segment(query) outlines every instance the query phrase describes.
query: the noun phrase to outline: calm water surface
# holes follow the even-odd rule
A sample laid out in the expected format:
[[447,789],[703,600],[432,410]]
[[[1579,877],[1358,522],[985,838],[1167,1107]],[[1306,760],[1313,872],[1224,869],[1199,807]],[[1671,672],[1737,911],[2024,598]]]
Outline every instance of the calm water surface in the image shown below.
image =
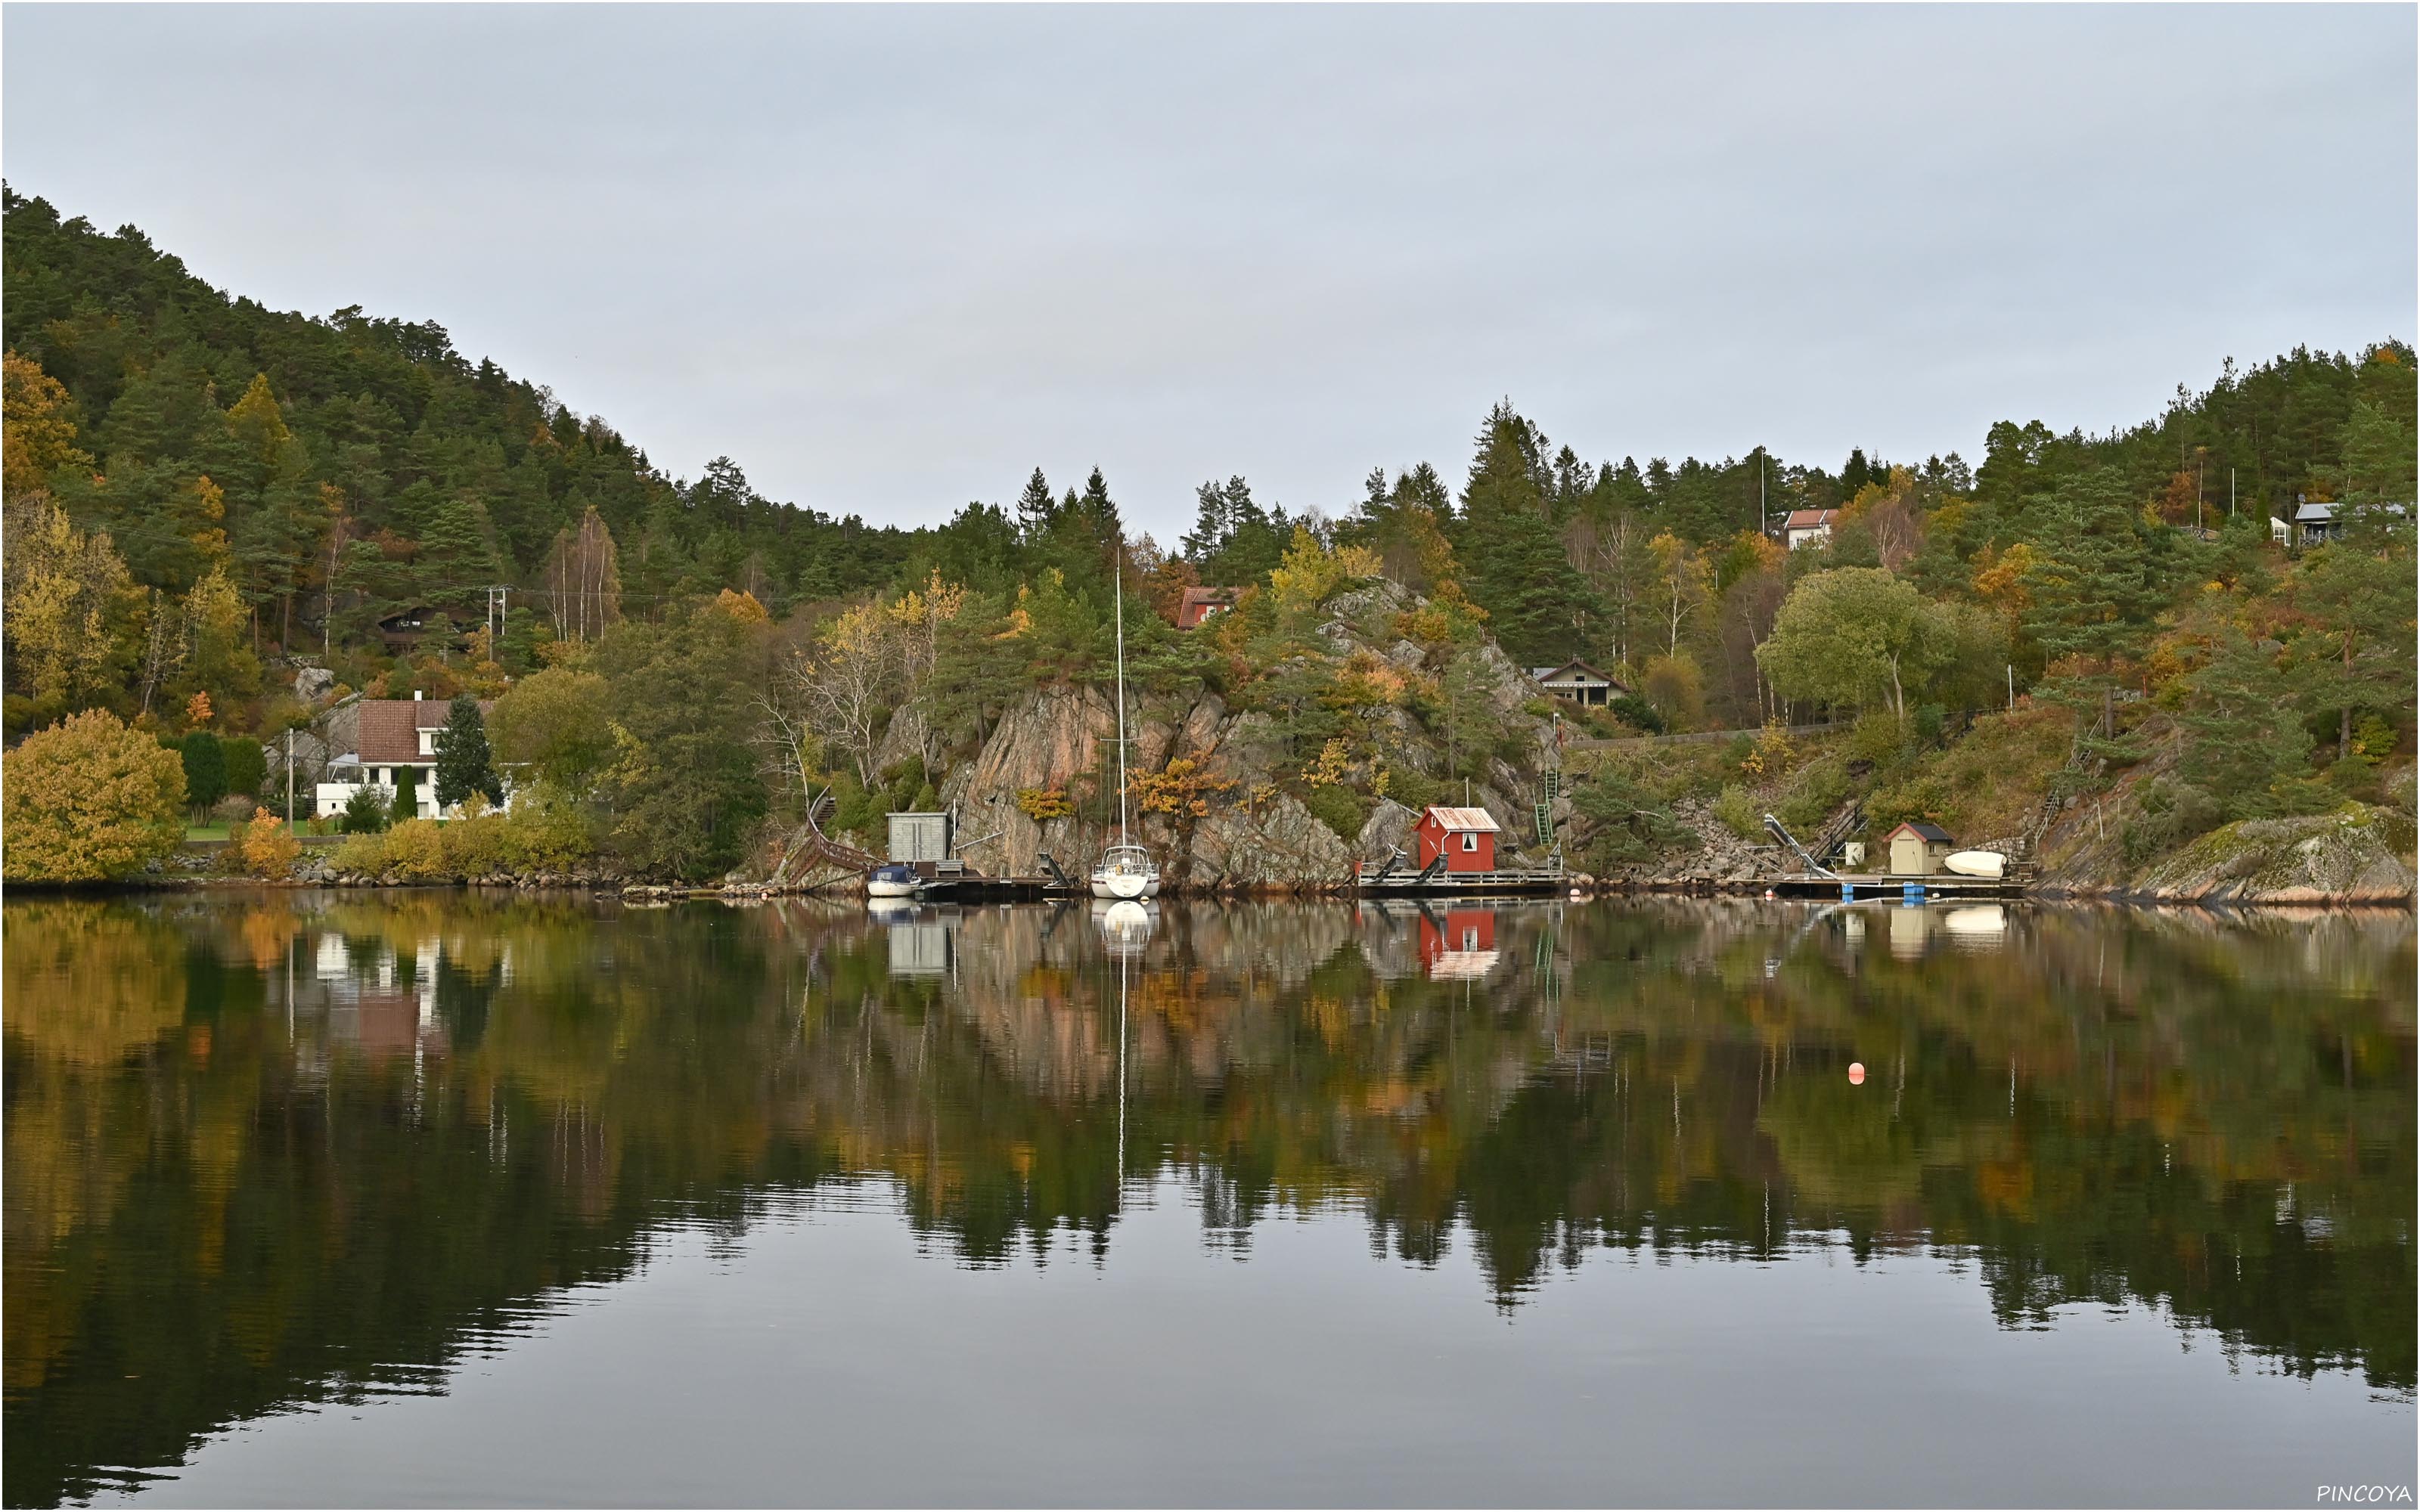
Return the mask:
[[287,893],[6,903],[6,1488],[8,1504],[2290,1504],[2326,1484],[2414,1484],[2414,942],[2411,917],[1653,903],[1459,908],[1165,904],[1139,922],[1081,906],[906,910]]

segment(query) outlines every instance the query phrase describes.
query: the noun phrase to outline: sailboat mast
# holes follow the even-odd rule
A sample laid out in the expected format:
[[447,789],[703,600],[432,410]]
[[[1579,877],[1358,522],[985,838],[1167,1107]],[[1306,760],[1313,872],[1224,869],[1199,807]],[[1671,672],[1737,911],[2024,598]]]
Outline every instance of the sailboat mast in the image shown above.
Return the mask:
[[1113,590],[1116,636],[1117,710],[1120,845],[1128,844],[1127,821],[1127,806],[1125,691],[1124,682],[1123,605],[1122,561],[1113,561]]

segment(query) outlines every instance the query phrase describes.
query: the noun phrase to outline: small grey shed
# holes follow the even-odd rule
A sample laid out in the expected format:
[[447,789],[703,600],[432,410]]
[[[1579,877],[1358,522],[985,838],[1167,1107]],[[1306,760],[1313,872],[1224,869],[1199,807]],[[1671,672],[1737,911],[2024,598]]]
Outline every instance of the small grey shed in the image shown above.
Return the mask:
[[952,815],[945,811],[923,812],[901,811],[888,814],[888,860],[905,862],[937,862],[951,859],[954,840]]

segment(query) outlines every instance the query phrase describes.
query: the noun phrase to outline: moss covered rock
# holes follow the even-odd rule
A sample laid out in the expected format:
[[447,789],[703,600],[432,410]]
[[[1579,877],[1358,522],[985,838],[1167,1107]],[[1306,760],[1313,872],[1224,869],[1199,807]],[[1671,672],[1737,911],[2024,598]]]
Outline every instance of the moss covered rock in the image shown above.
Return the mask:
[[2271,903],[2412,903],[2415,887],[2413,818],[2383,807],[2353,806],[2323,815],[2236,822],[2206,834],[2134,876],[2129,890],[2166,899]]

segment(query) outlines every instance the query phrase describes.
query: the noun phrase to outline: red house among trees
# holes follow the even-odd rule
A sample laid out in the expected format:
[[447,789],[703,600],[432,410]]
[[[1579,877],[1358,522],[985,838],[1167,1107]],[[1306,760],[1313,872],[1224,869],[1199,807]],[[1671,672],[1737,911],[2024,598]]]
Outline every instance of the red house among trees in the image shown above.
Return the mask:
[[1448,873],[1481,872],[1496,871],[1496,840],[1499,827],[1484,808],[1429,806],[1416,827],[1419,866],[1424,870],[1442,855]]
[[1189,630],[1197,627],[1214,615],[1230,610],[1234,607],[1240,590],[1233,587],[1213,586],[1185,587],[1179,605],[1176,623],[1178,629]]

